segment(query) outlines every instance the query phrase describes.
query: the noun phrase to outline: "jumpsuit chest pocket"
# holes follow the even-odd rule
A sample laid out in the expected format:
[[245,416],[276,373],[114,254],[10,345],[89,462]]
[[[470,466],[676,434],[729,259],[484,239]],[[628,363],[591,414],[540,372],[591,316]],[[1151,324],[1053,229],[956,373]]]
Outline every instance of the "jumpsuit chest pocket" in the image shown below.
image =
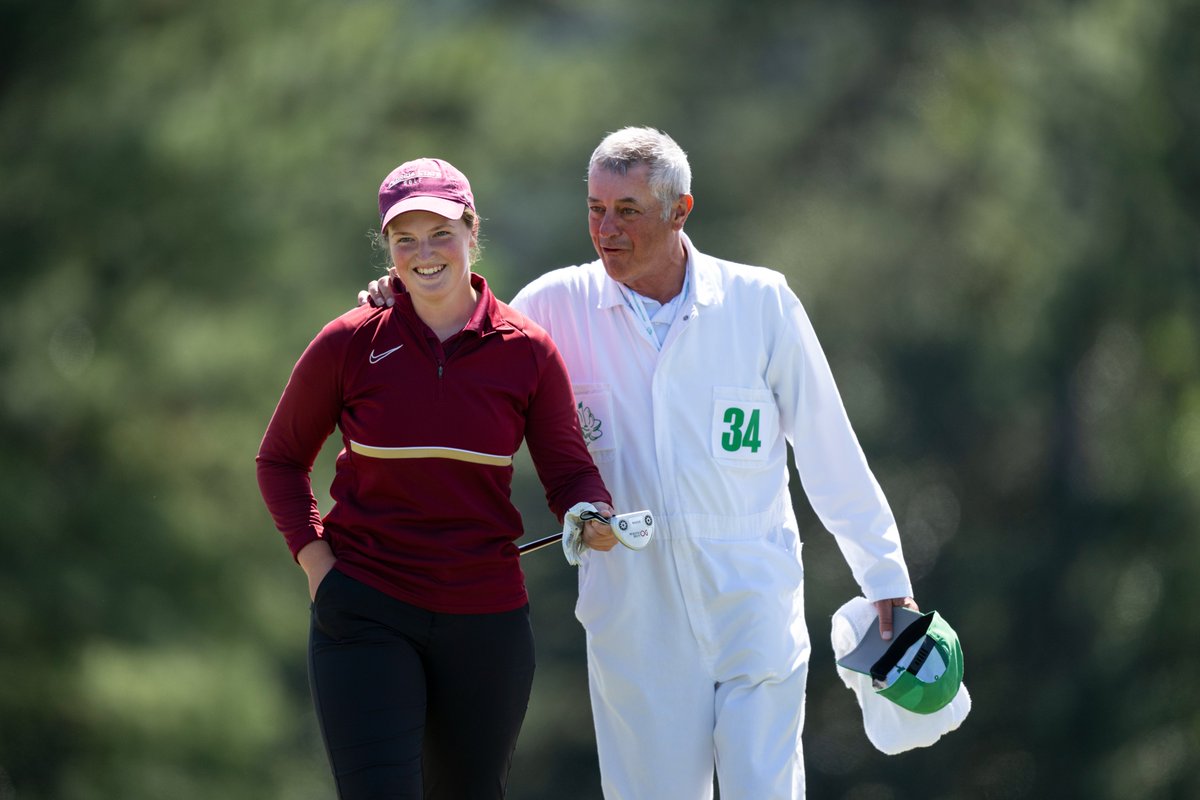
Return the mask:
[[769,390],[719,386],[713,388],[713,396],[710,444],[712,457],[719,462],[737,466],[753,466],[767,461],[773,448],[779,430],[779,414],[773,393]]
[[613,461],[616,456],[616,435],[611,386],[605,384],[573,384],[573,390],[581,431],[588,450],[594,462],[598,464]]

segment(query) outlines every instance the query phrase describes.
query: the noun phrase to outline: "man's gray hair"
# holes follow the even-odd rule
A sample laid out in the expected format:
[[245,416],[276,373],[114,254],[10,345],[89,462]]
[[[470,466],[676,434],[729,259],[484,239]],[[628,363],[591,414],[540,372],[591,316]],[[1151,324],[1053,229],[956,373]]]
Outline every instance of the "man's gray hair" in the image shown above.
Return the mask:
[[690,194],[691,172],[686,153],[670,136],[653,128],[643,127],[627,127],[608,134],[594,151],[589,162],[589,171],[601,169],[624,176],[630,167],[643,163],[648,164],[648,185],[663,207],[663,219],[669,218],[672,206],[680,195]]

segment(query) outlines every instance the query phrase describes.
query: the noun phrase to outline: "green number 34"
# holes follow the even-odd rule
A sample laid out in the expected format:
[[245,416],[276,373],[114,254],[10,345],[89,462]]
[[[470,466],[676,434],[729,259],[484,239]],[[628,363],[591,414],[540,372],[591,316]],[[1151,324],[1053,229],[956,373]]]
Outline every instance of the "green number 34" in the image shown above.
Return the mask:
[[721,438],[721,443],[724,450],[728,452],[734,452],[743,448],[749,448],[752,453],[756,453],[762,444],[759,437],[760,413],[759,409],[752,410],[747,423],[745,412],[741,407],[731,407],[726,410],[723,418],[725,423],[730,426],[729,431],[724,433]]

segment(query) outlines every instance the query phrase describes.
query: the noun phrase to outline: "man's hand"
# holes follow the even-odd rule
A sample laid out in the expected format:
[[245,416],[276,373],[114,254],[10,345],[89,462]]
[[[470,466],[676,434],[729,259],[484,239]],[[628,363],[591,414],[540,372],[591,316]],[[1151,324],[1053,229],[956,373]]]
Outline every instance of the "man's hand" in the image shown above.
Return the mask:
[[903,597],[876,601],[872,603],[876,610],[879,620],[879,627],[881,638],[886,641],[891,640],[893,633],[893,607],[902,606],[918,612],[920,610],[913,597]]
[[[617,543],[617,537],[613,534],[611,526],[595,520],[588,520],[584,525],[582,533],[583,542],[589,548],[599,551],[610,551]],[[603,517],[609,519],[615,514],[611,506],[601,501],[597,501],[592,503]]]
[[370,281],[366,289],[358,292],[358,306],[369,304],[375,307],[392,307],[395,301],[390,278],[384,278]]

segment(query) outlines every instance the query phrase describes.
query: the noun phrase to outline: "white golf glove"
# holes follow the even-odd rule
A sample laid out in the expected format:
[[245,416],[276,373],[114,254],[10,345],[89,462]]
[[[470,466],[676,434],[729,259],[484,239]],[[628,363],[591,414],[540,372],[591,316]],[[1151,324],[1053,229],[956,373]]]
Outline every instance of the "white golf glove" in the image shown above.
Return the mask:
[[591,514],[600,515],[593,503],[581,502],[573,506],[564,516],[564,523],[562,539],[562,544],[565,557],[568,563],[573,566],[577,566],[580,562],[580,556],[587,547],[583,540],[583,528],[586,518],[580,518],[586,511]]

